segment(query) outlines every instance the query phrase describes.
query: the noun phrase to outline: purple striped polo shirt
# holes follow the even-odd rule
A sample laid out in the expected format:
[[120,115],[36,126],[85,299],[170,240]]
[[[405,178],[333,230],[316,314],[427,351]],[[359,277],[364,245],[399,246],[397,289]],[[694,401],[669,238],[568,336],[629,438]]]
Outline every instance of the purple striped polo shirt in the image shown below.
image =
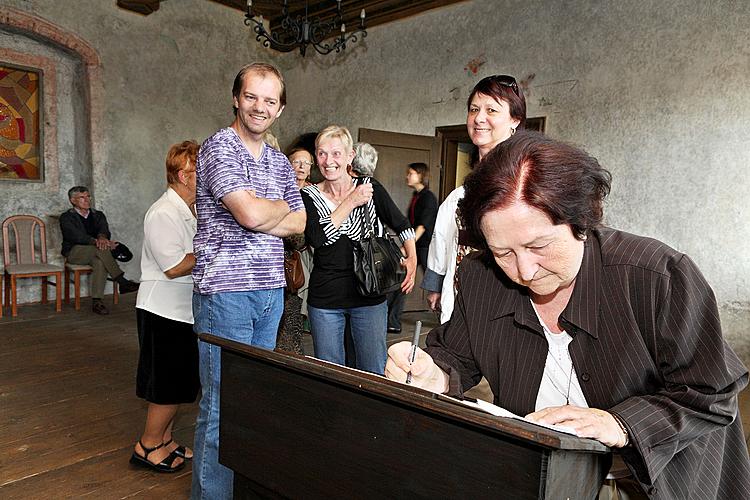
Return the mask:
[[230,212],[222,206],[221,201],[226,194],[242,190],[255,190],[256,196],[272,200],[284,199],[292,211],[305,210],[290,162],[282,153],[264,144],[260,158],[254,159],[233,129],[223,128],[206,140],[200,148],[196,170],[197,180],[196,204],[197,216],[197,232],[194,238],[194,248],[196,264],[192,272],[196,291],[203,295],[224,292],[253,291],[285,287],[283,268],[283,243],[281,238],[263,233],[249,230],[239,225]]

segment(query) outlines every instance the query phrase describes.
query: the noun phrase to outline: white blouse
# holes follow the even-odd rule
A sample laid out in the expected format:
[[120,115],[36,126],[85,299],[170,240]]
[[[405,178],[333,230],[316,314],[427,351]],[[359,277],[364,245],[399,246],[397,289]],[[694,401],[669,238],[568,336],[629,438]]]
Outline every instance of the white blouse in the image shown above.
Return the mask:
[[163,273],[181,262],[188,253],[193,253],[193,238],[196,232],[197,222],[187,204],[174,190],[170,188],[150,207],[144,218],[144,238],[141,259],[141,281],[135,306],[167,319],[193,324],[192,305],[193,280],[191,275],[170,279]]
[[532,306],[542,327],[548,343],[548,354],[546,359],[544,371],[535,406],[535,411],[550,407],[561,406],[568,404],[588,409],[588,404],[583,393],[568,350],[572,337],[565,331],[554,333],[548,328],[537,311],[535,304],[531,301]]
[[434,230],[429,249],[427,264],[427,268],[444,277],[441,294],[440,305],[441,310],[440,317],[441,325],[449,320],[453,312],[455,299],[454,286],[458,245],[458,228],[456,222],[457,203],[464,197],[464,187],[460,186],[451,192],[439,207]]

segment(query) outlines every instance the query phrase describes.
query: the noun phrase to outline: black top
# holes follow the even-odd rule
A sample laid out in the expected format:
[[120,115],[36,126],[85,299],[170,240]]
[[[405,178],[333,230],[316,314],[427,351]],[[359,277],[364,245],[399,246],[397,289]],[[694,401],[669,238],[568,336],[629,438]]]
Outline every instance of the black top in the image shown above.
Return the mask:
[[423,188],[420,192],[414,191],[412,199],[407,214],[412,227],[416,228],[421,225],[426,229],[422,235],[416,242],[416,248],[429,247],[435,225],[438,209],[438,203],[434,194],[427,188]]
[[[385,296],[369,297],[361,296],[357,291],[354,272],[352,240],[358,240],[369,234],[369,229],[364,228],[364,207],[356,207],[338,229],[331,223],[331,209],[317,186],[313,185],[302,189],[302,197],[307,213],[305,236],[306,242],[315,249],[308,291],[308,302],[311,306],[324,309],[345,308],[375,305],[385,301]],[[373,199],[366,205],[378,236],[386,234],[384,223],[399,233],[402,242],[414,238],[414,233],[406,218],[397,207],[381,184],[374,179],[366,177],[352,179],[354,184],[373,183]]]
[[84,219],[73,207],[62,214],[59,221],[63,239],[61,255],[67,256],[74,245],[93,245],[97,236],[102,235],[109,239],[111,238],[106,217],[102,212],[91,209],[88,218]]

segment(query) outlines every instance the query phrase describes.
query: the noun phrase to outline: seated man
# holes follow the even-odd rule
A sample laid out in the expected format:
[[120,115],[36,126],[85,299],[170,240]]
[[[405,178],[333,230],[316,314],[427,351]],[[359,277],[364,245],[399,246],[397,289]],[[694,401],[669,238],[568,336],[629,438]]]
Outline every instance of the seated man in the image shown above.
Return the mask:
[[102,301],[107,275],[111,276],[119,285],[120,293],[129,293],[138,290],[139,284],[126,279],[123,272],[118,265],[111,251],[117,247],[118,243],[110,239],[111,235],[105,215],[101,212],[91,208],[91,200],[88,188],[83,186],[75,186],[68,191],[69,200],[74,207],[60,215],[60,225],[63,238],[62,253],[66,258],[68,263],[92,266],[93,271],[90,283],[90,292],[93,300],[92,311],[104,316],[110,312]]

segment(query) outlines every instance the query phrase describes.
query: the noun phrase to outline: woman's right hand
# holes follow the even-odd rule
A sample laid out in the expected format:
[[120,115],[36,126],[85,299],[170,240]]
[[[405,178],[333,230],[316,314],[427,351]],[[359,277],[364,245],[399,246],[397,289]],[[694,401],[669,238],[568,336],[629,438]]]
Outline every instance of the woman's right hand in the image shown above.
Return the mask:
[[429,354],[417,347],[414,363],[409,362],[412,347],[411,343],[405,341],[392,345],[388,350],[388,357],[385,368],[385,376],[389,379],[405,383],[409,370],[412,374],[411,385],[437,393],[445,393],[448,389],[448,375],[437,366]]
[[362,206],[369,202],[373,195],[373,187],[371,183],[359,185],[351,192],[347,198],[354,208],[355,207]]
[[427,301],[430,308],[433,312],[440,312],[441,310],[440,302],[441,298],[441,292],[428,292],[426,296]]

